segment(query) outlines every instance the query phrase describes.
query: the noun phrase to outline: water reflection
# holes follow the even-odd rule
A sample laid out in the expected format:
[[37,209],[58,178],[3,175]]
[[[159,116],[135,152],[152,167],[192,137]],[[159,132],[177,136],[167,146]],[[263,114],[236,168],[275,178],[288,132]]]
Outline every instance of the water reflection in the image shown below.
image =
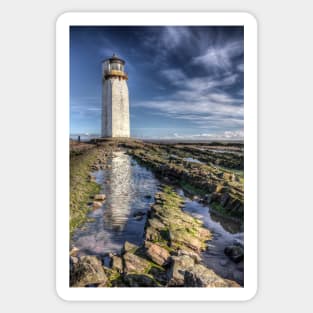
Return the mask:
[[113,230],[115,232],[119,232],[123,231],[127,223],[131,208],[131,200],[130,195],[132,194],[131,187],[132,189],[131,172],[132,170],[130,157],[121,152],[115,152],[109,163],[110,169],[109,171],[103,172],[103,178],[98,182],[102,184],[108,182],[104,186],[104,192],[108,197],[103,217],[105,228]]
[[98,171],[94,173],[96,180],[102,187],[102,192],[106,194],[107,198],[102,207],[90,213],[89,217],[93,218],[94,222],[86,223],[83,228],[75,232],[72,239],[72,244],[80,249],[80,254],[88,254],[103,255],[109,252],[119,252],[126,240],[135,244],[140,245],[143,241],[144,227],[146,220],[146,213],[153,201],[153,196],[157,192],[158,182],[150,171],[140,166],[129,156],[123,152],[114,152],[107,162],[107,169]]

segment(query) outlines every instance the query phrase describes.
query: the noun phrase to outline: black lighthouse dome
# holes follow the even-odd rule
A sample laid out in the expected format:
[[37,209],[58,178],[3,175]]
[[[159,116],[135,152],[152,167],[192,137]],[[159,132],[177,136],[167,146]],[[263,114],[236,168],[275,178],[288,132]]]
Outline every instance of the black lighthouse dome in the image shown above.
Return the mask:
[[120,58],[114,53],[113,56],[108,59],[110,62],[111,63],[119,63],[125,65],[125,61],[124,60]]

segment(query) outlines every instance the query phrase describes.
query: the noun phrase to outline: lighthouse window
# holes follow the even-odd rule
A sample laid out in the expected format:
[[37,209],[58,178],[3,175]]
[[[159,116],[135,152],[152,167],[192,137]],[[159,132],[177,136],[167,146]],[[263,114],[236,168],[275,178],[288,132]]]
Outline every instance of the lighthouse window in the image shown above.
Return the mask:
[[115,63],[112,63],[111,66],[112,70],[119,70],[119,64]]

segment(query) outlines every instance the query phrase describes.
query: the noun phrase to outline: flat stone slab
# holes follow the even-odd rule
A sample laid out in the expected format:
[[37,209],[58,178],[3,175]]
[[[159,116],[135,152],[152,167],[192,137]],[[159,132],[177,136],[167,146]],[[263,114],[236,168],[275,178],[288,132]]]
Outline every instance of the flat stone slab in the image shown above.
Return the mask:
[[146,254],[152,261],[161,266],[167,264],[169,260],[170,256],[170,254],[167,250],[160,246],[156,244],[147,242],[146,246],[147,248]]
[[128,252],[127,252],[123,255],[124,265],[124,272],[127,273],[145,273],[150,267],[151,266],[149,262],[146,260],[132,253]]
[[240,285],[235,282],[230,280],[224,279],[217,275],[213,270],[209,269],[204,266],[200,264],[196,264],[195,266],[184,272],[184,286],[187,287],[240,287]]
[[91,285],[100,285],[105,286],[108,280],[101,262],[96,256],[83,256],[78,258],[71,264],[70,279],[70,285],[73,287],[85,287]]

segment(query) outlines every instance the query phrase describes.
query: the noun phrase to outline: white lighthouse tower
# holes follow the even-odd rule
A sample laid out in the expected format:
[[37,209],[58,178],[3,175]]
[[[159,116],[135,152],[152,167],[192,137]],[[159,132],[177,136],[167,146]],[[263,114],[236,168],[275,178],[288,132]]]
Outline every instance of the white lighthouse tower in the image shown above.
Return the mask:
[[129,98],[127,82],[128,77],[125,71],[124,72],[125,61],[113,54],[111,58],[104,60],[102,66],[102,77],[103,81],[102,100],[102,124],[101,137],[130,137],[129,107]]

